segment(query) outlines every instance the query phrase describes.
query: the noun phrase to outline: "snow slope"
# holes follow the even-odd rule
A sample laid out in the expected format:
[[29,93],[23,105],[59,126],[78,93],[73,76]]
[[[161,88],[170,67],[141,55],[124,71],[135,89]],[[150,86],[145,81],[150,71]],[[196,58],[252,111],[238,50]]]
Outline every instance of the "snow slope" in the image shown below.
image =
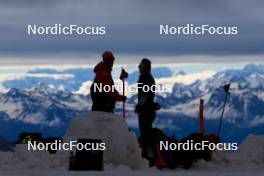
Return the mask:
[[0,172],[2,174],[5,176],[34,176],[38,175],[45,176],[125,176],[176,176],[263,176],[263,173],[257,171],[247,172],[243,172],[239,171],[235,172],[227,172],[222,170],[221,172],[217,171],[185,171],[181,170],[179,171],[131,171],[119,170],[115,171],[97,172],[79,172],[55,171],[39,170],[37,171],[20,171],[4,172]]

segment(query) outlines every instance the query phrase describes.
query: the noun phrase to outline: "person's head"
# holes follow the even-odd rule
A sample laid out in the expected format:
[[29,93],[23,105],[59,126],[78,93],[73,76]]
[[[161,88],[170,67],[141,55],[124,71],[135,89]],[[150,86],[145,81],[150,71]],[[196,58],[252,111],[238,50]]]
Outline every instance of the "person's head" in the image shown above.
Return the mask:
[[139,69],[140,74],[147,74],[151,72],[151,61],[149,59],[145,58],[143,58],[140,63],[138,67]]
[[105,64],[110,68],[112,68],[114,63],[115,58],[112,52],[110,51],[105,51],[102,55],[104,65]]

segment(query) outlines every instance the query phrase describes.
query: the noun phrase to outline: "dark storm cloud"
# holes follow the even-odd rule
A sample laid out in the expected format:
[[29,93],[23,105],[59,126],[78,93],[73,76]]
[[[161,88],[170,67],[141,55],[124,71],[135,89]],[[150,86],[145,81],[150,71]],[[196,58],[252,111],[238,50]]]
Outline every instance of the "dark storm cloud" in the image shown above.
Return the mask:
[[[175,1],[171,0],[164,1],[158,0],[137,0],[133,1],[125,0],[84,1],[80,0],[75,1],[65,0],[52,1],[34,0],[16,0],[6,1],[2,0],[0,3],[0,55],[26,55],[62,54],[66,55],[69,53],[79,55],[86,55],[99,53],[106,49],[111,49],[121,54],[132,55],[165,55],[169,56],[182,55],[246,55],[263,54],[264,50],[263,46],[264,40],[263,34],[264,22],[264,2],[259,0],[224,0],[220,1],[204,0],[198,2],[195,0]],[[107,35],[101,36],[29,36],[26,33],[26,28],[28,24],[51,25],[56,23],[64,24],[95,25],[103,25],[107,26]],[[159,24],[186,25],[186,23],[231,26],[237,26],[241,29],[239,35],[229,36],[159,36]]]

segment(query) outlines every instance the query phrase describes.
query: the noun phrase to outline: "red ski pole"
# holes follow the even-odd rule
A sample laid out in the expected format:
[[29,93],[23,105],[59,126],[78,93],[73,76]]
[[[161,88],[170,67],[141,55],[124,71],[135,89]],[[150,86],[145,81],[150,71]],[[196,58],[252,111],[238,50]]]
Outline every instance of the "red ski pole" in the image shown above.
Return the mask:
[[199,109],[200,117],[200,133],[203,134],[205,133],[204,118],[204,99],[200,99],[200,111]]
[[[123,96],[125,96],[125,80],[124,82],[125,79],[122,80],[123,84]],[[125,101],[123,101],[123,117],[125,120]]]
[[[121,81],[122,79],[123,89],[123,96],[125,96],[125,80],[128,76],[128,73],[123,69],[125,68],[122,68],[120,76]],[[123,101],[123,117],[125,120],[125,101]]]

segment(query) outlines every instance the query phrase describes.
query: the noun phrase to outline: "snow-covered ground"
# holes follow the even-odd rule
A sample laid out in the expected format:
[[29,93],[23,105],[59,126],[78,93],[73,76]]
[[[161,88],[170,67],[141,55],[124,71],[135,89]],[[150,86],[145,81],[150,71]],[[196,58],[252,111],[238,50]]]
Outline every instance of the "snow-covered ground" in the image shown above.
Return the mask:
[[203,160],[199,160],[195,162],[192,168],[188,170],[181,168],[177,168],[174,170],[164,170],[160,171],[154,168],[148,168],[146,161],[140,157],[140,150],[134,134],[128,130],[126,123],[123,119],[113,114],[97,112],[87,112],[73,119],[64,137],[65,141],[84,137],[89,138],[99,138],[106,143],[107,148],[104,152],[104,171],[100,172],[83,172],[68,171],[68,167],[69,151],[58,151],[56,154],[52,155],[45,151],[27,151],[27,145],[17,145],[15,151],[16,152],[0,152],[0,175],[9,176],[21,176],[42,175],[57,176],[64,175],[62,176],[73,175],[81,176],[98,175],[96,176],[107,175],[129,176],[135,175],[144,176],[148,175],[155,176],[163,175],[167,176],[174,175],[181,175],[185,176],[198,175],[204,176],[211,175],[217,175],[221,176],[226,175],[246,175],[264,175],[264,136],[249,135],[246,139],[240,146],[239,150],[232,153],[219,151],[213,153],[212,161],[207,162]]
[[35,175],[42,176],[263,176],[264,171],[254,171],[256,170],[248,171],[239,170],[233,171],[235,170],[229,171],[224,170],[219,170],[209,171],[205,170],[201,171],[193,170],[184,171],[186,170],[163,171],[150,171],[146,170],[140,171],[118,170],[111,171],[95,172],[86,172],[80,171],[82,172],[57,171],[51,170],[53,171],[45,170],[33,170],[25,171],[27,170],[11,171],[6,171],[0,172],[0,175],[7,176],[37,176]]

